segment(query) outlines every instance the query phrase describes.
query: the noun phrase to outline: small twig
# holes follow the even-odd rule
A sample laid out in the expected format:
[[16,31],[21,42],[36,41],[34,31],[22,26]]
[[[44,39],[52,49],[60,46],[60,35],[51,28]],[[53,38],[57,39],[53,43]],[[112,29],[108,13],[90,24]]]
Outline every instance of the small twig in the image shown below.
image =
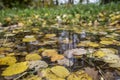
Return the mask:
[[14,79],[12,80],[17,80],[28,73],[29,72],[25,72],[21,74],[21,75]]
[[97,68],[99,72],[103,78],[105,80],[106,80],[105,75],[104,77],[104,72],[100,69],[101,68],[97,66]]
[[107,65],[107,63],[103,63],[105,64],[101,65],[101,67],[105,67],[103,66]]

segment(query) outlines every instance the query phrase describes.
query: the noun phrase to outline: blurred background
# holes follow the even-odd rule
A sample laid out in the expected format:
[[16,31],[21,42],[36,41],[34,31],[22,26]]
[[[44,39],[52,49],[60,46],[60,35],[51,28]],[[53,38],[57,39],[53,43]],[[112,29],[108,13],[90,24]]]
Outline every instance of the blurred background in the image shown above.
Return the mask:
[[67,5],[67,6],[72,4],[76,5],[74,4],[89,4],[94,3],[99,5],[104,4],[106,4],[112,2],[117,2],[120,0],[0,0],[0,7],[1,9],[6,8],[18,7],[23,8],[27,7],[28,8],[36,8],[45,7],[49,7],[47,6],[51,7],[59,5]]

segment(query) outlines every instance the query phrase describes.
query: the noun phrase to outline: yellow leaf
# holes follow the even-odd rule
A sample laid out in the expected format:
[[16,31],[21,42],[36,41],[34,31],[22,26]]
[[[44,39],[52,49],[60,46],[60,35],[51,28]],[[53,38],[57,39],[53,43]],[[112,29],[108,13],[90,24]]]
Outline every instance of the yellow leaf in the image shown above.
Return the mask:
[[113,48],[100,48],[100,50],[104,52],[106,55],[113,54],[118,54],[118,50]]
[[94,42],[90,42],[89,41],[88,46],[95,47],[99,47],[99,44]]
[[115,39],[111,38],[101,37],[100,40],[103,41],[111,41]]
[[25,42],[31,42],[36,41],[36,38],[34,36],[30,35],[31,36],[25,36],[25,39],[24,37],[22,41]]
[[20,22],[18,24],[19,27],[23,27],[24,25],[24,23]]
[[86,73],[82,70],[75,72],[69,75],[67,79],[68,80],[92,80],[92,77],[91,77]]
[[52,38],[56,36],[56,34],[47,34],[46,33],[45,38]]
[[11,65],[15,64],[17,60],[16,59],[15,57],[11,57],[10,56],[6,57],[0,58],[0,65]]
[[61,66],[54,66],[56,67],[52,67],[51,70],[54,74],[61,78],[63,78],[67,77],[70,73],[65,67]]
[[9,17],[8,16],[5,20],[6,22],[10,22],[12,19]]
[[49,80],[56,79],[56,80],[60,77],[58,77],[53,73],[51,72],[50,68],[45,68],[47,69],[44,69],[41,71],[42,75],[42,77],[44,77]]
[[103,13],[99,13],[99,16],[102,17],[105,15]]
[[54,49],[47,49],[42,52],[42,56],[52,57],[53,56],[58,54],[58,52]]
[[26,55],[25,59],[28,61],[39,60],[41,59],[41,56],[37,54],[34,53],[32,54],[33,53]]
[[0,54],[2,54],[2,52],[7,51],[13,50],[11,48],[1,47],[0,48]]
[[58,60],[60,60],[64,58],[64,56],[62,55],[55,55],[51,57],[51,61],[54,62]]
[[78,76],[75,74],[73,73],[69,75],[67,79],[68,80],[80,80]]
[[95,42],[86,41],[82,41],[82,42],[78,44],[78,46],[82,46],[89,47],[87,46],[94,47],[99,47],[99,44]]
[[113,41],[100,41],[101,44],[108,45],[112,45],[113,43]]
[[21,63],[17,63],[8,67],[2,72],[2,76],[12,76],[23,72],[27,70],[28,66],[27,64],[29,63],[26,62],[19,62]]
[[99,58],[101,58],[105,56],[105,53],[102,51],[99,50],[97,51],[92,55]]
[[39,28],[32,28],[32,31],[39,31]]

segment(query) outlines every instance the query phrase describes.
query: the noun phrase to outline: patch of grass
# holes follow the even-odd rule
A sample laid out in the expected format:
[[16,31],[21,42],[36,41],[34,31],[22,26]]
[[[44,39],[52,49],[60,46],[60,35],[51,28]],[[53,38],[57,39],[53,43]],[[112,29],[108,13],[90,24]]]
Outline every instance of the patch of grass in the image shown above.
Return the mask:
[[[28,19],[27,18],[32,16],[35,15],[40,15],[41,18],[53,19],[54,18],[58,15],[60,16],[64,14],[72,14],[74,18],[75,13],[76,14],[80,14],[82,16],[80,17],[86,20],[94,20],[96,19],[96,15],[101,12],[105,12],[104,11],[108,13],[110,13],[115,12],[120,10],[120,6],[118,2],[118,4],[112,3],[111,3],[106,5],[90,4],[86,5],[80,4],[71,6],[67,6],[63,5],[65,6],[60,6],[49,8],[45,8],[29,9],[28,8],[24,9],[15,8],[9,9],[5,9],[0,11],[0,22],[2,22],[3,23],[5,18],[8,17],[12,17],[16,15],[20,17],[18,18],[24,18]],[[47,15],[49,16],[45,16],[45,14]]]

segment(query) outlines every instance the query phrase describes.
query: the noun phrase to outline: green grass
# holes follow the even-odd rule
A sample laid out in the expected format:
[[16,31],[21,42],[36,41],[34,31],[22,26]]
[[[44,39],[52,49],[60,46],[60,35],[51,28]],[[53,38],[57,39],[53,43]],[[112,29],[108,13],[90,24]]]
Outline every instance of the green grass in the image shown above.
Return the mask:
[[[12,17],[16,15],[17,15],[22,18],[22,17],[25,18],[29,17],[33,15],[40,15],[43,19],[44,17],[50,19],[54,18],[58,15],[68,14],[72,14],[74,18],[75,13],[76,14],[80,14],[83,19],[84,19],[84,18],[89,20],[89,19],[91,16],[93,20],[95,19],[97,14],[100,12],[104,12],[104,11],[108,13],[110,13],[115,12],[120,10],[120,6],[118,2],[118,4],[112,3],[108,3],[110,4],[104,5],[90,4],[86,5],[80,4],[67,7],[65,6],[59,6],[50,8],[46,8],[30,9],[26,8],[26,9],[15,8],[9,9],[5,9],[0,11],[0,22],[4,22],[4,18],[8,17]],[[44,14],[48,14],[50,16],[45,17]]]

